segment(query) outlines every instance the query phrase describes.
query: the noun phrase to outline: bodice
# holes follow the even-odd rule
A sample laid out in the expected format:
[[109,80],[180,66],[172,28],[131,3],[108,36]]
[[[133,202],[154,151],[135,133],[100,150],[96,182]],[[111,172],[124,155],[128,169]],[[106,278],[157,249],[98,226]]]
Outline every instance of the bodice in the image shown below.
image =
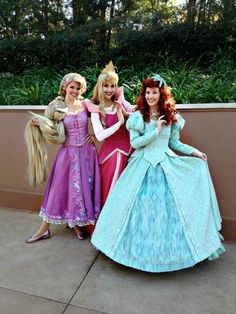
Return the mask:
[[63,122],[64,123],[66,138],[64,145],[77,146],[81,146],[85,144],[86,142],[86,136],[88,133],[88,116],[86,111],[85,110],[79,112],[75,114],[69,114],[65,115]]
[[171,149],[178,151],[184,154],[190,155],[195,149],[188,145],[184,144],[180,141],[179,136],[180,129],[182,129],[184,124],[184,120],[180,115],[176,115],[177,121],[169,125],[164,126],[160,133],[157,129],[157,122],[153,120],[147,123],[144,122],[141,114],[137,111],[128,119],[127,124],[127,128],[129,129],[130,133],[131,144],[136,150],[133,156],[139,154],[143,154],[145,160],[146,160],[155,166],[155,165],[165,159],[166,154],[172,156],[177,156]]
[[[126,128],[124,123],[116,132],[106,139],[106,141],[110,141],[114,143],[116,145],[122,145],[123,147],[124,142],[127,142],[126,145],[130,146],[129,143],[129,133]],[[106,113],[106,127],[108,128],[110,127],[119,121],[116,113],[114,114]]]
[[[102,163],[110,156],[117,151],[118,151],[126,155],[128,155],[131,153],[131,149],[129,133],[124,123],[117,131],[108,137],[106,138],[101,147],[99,153],[99,162]],[[106,113],[106,125],[108,129],[110,127],[119,121],[118,120],[117,114],[114,114]]]
[[[169,141],[171,134],[171,125],[166,125],[168,126],[164,126],[162,130],[154,139],[151,143],[147,144],[146,149],[148,151],[157,151],[160,153],[161,151],[165,151],[169,149]],[[144,132],[147,133],[151,132],[155,130],[157,133],[156,121],[152,120],[149,121],[151,122],[145,124]]]
[[[166,153],[169,155],[173,156],[177,155],[169,148],[169,141],[171,133],[171,127],[169,124],[168,126],[164,126],[160,134],[156,135],[152,141],[145,146],[145,149],[141,147],[141,150],[144,149],[144,158],[148,161],[154,165],[155,165],[164,159]],[[144,133],[148,134],[153,132],[157,132],[156,123],[156,121],[152,120],[148,123],[144,123]]]

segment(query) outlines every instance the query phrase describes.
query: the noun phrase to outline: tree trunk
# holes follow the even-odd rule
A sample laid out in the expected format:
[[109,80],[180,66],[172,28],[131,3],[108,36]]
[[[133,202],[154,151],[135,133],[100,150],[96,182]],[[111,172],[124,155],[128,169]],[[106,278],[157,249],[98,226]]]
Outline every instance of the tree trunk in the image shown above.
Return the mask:
[[225,20],[229,20],[233,18],[234,18],[234,17],[236,13],[235,10],[236,12],[236,6],[235,2],[236,2],[235,0],[222,0],[223,4],[223,19]]
[[196,4],[197,0],[189,0],[187,4],[187,22],[192,23],[190,24],[194,24],[196,16],[197,11]]
[[[111,40],[111,33],[112,31],[111,26],[108,31],[106,41],[106,45],[105,49],[108,50],[110,46]],[[113,17],[114,19],[115,11],[115,0],[113,0],[111,1],[110,16],[110,21],[112,21]]]
[[42,3],[42,10],[43,20],[42,31],[45,36],[49,35],[48,34],[49,27],[49,23],[48,12],[49,4],[48,0],[43,0]]
[[73,25],[76,26],[82,25],[86,23],[87,21],[88,15],[86,9],[86,5],[87,1],[85,0],[73,0],[72,2],[73,20]]

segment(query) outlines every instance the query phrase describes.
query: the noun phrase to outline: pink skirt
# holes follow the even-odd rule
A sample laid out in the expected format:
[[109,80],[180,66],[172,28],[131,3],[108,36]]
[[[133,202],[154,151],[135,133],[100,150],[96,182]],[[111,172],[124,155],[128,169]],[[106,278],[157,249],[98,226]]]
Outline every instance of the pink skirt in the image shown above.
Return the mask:
[[102,164],[100,165],[101,185],[101,205],[104,206],[106,200],[110,192],[118,179],[125,168],[127,164],[129,156],[124,155],[120,152],[116,152],[106,161]]

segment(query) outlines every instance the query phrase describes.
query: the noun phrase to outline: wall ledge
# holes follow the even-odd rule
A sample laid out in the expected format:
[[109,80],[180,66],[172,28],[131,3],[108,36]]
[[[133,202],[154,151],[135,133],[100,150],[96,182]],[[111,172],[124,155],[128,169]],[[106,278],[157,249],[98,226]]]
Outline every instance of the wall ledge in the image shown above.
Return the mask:
[[[197,104],[176,104],[177,109],[182,110],[213,110],[232,109],[236,109],[236,103],[201,103]],[[0,110],[17,110],[21,111],[34,110],[46,110],[44,109],[48,106],[0,106]]]

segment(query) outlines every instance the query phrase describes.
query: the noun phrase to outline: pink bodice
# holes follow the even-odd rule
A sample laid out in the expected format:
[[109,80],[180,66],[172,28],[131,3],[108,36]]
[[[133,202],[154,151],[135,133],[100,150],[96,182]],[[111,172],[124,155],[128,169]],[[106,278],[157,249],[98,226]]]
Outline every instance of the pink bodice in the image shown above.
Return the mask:
[[85,110],[79,112],[75,114],[71,114],[65,115],[65,117],[63,121],[65,128],[66,136],[66,140],[64,144],[64,145],[69,146],[81,146],[85,144],[86,142],[86,137],[88,133],[88,113],[85,107]]
[[[103,143],[99,152],[99,163],[101,164],[105,162],[108,158],[118,151],[127,156],[131,153],[131,149],[129,133],[124,123],[115,133],[105,139]],[[106,113],[106,125],[108,129],[110,127],[119,121],[116,113],[114,114]]]

